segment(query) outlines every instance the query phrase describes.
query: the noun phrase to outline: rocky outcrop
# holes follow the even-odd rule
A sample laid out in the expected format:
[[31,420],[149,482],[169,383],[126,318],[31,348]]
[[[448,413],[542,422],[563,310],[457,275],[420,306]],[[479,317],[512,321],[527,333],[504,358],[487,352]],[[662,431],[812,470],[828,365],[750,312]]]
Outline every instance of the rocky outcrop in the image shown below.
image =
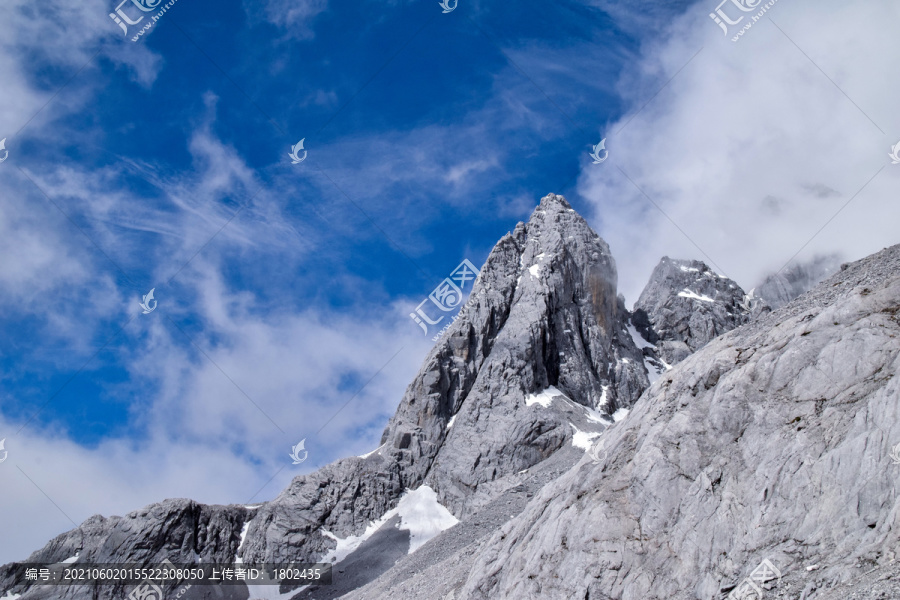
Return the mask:
[[[174,563],[211,562],[233,562],[238,553],[244,524],[253,517],[253,509],[240,506],[210,506],[183,499],[173,499],[138,510],[121,517],[117,516],[106,518],[96,515],[88,519],[77,528],[59,536],[30,556],[28,562],[56,564],[77,558],[81,563],[100,564],[122,563],[159,564],[168,559]],[[33,586],[21,598],[55,600],[61,598],[124,598],[128,591],[122,586],[105,586],[98,588],[83,586],[69,587]],[[0,567],[0,590],[12,591],[24,587],[14,579],[11,565]],[[92,596],[97,588],[101,596]]]
[[504,474],[515,473],[547,458],[571,438],[570,416],[555,410],[537,410],[527,405],[527,397],[553,387],[577,405],[608,415],[623,407],[630,407],[648,385],[641,354],[626,329],[627,314],[616,292],[617,272],[608,247],[560,195],[545,196],[527,224],[520,224],[497,244],[484,266],[464,312],[426,362],[384,433],[385,451],[406,468],[415,470],[440,494],[442,501],[458,516],[464,516],[480,488]]
[[779,308],[812,288],[817,284],[837,271],[840,265],[840,257],[836,255],[819,255],[807,262],[795,264],[767,277],[763,282],[751,291],[755,296],[761,298],[773,309]]
[[[189,504],[197,522],[184,520],[182,501],[166,501],[139,512],[143,516],[93,520],[53,541],[32,559],[51,553],[54,561],[77,555],[139,562],[169,560],[187,562],[199,556],[208,561],[230,562],[237,557],[247,562],[313,562],[335,549],[335,539],[362,534],[368,525],[396,507],[404,491],[430,485],[441,504],[461,520],[483,509],[521,481],[520,473],[547,461],[565,449],[565,467],[572,463],[572,444],[584,446],[613,423],[612,413],[632,406],[649,385],[641,354],[627,328],[628,314],[617,292],[617,271],[608,247],[560,195],[543,198],[528,223],[520,223],[495,246],[476,280],[469,301],[424,361],[423,367],[407,389],[396,412],[384,431],[381,448],[366,457],[345,458],[292,482],[278,497],[257,507],[211,507]],[[90,597],[90,588],[70,588],[68,598]],[[0,573],[0,590],[22,591]],[[41,587],[25,590],[22,600],[41,597]],[[199,520],[206,518],[223,525],[200,530]],[[101,587],[98,598],[113,598]]]
[[835,584],[861,584],[875,568],[892,565],[900,535],[897,460],[892,460],[892,447],[900,441],[900,377],[900,245],[850,266],[789,305],[708,344],[663,376],[636,405],[628,418],[603,435],[597,462],[586,457],[550,489],[545,487],[520,516],[506,524],[468,561],[472,569],[454,592],[456,598],[602,598],[627,600],[642,598],[722,598],[767,559],[783,577],[767,582],[766,598],[840,598],[847,592],[827,592]]
[[743,290],[732,280],[715,273],[703,262],[691,260],[677,260],[664,256],[653,272],[649,281],[635,305],[631,320],[634,326],[648,342],[655,345],[657,357],[669,365],[678,363],[716,337],[746,323],[753,308]]
[[[616,290],[616,267],[608,248],[561,196],[550,195],[492,250],[461,313],[426,358],[372,454],[341,460],[293,481],[276,499],[257,506],[204,506],[188,500],[168,500],[122,517],[94,517],[35,552],[32,562],[130,562],[298,562],[335,556],[335,540],[359,535],[377,519],[381,525],[352,551],[335,558],[336,585],[298,591],[293,598],[361,600],[523,598],[617,600],[723,598],[765,559],[782,577],[757,581],[772,599],[835,600],[846,597],[834,584],[851,584],[854,590],[883,590],[885,579],[900,578],[894,559],[900,526],[896,487],[900,449],[900,383],[900,245],[845,267],[832,278],[775,311],[700,262],[663,259],[630,316]],[[459,521],[414,551],[401,511],[409,490],[451,511]],[[0,568],[0,591],[21,594],[21,599],[119,599],[126,590],[113,588],[27,586],[13,579],[10,565]],[[242,589],[196,588],[179,600],[248,597]],[[662,365],[651,386],[644,365]]]

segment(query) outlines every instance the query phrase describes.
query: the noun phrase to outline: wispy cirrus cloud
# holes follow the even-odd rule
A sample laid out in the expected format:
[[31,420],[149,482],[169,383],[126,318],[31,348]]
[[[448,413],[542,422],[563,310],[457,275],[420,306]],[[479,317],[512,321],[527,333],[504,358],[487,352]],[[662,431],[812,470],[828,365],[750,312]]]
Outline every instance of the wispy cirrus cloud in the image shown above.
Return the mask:
[[314,37],[313,20],[328,9],[329,0],[264,0],[261,4],[245,2],[244,7],[250,16],[257,19],[263,18],[275,25],[288,29],[294,37],[302,39],[309,39]]

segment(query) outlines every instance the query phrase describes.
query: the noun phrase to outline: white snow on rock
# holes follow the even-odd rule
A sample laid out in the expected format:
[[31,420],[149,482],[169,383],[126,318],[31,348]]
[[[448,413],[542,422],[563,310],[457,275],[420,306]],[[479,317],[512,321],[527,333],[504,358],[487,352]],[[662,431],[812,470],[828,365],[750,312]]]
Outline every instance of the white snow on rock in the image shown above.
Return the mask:
[[[533,277],[538,278],[539,276],[540,269],[542,265],[537,263],[528,267],[528,271]],[[535,256],[535,260],[542,261],[546,258],[546,254],[543,252]]]
[[242,564],[241,551],[249,530],[250,520],[244,523],[240,536],[240,540],[238,548],[235,555],[235,564]]
[[613,413],[612,417],[614,422],[618,422],[624,419],[629,413],[629,409],[624,408],[620,408]]
[[649,348],[655,348],[655,346],[645,340],[631,323],[629,322],[626,328],[628,332],[631,336],[634,342],[638,349]]
[[448,430],[452,427],[454,423],[458,413],[453,415],[449,421],[446,426],[447,431]]
[[593,440],[602,434],[598,432],[588,432],[580,431],[574,424],[569,423],[575,431],[572,437],[572,445],[587,451],[592,447]]
[[690,290],[686,289],[678,293],[678,296],[681,297],[698,300],[706,302],[714,302],[714,299],[710,298],[706,296],[700,295]]
[[529,394],[525,399],[526,406],[530,406],[536,403],[547,409],[552,402],[553,396],[561,396],[565,398],[566,396],[556,388],[551,386],[537,394]]
[[[608,426],[613,422],[611,417],[607,414],[586,406],[580,404],[572,400],[560,392],[557,396],[560,396],[571,405],[583,411],[588,420],[594,422]],[[601,398],[601,402],[605,400],[606,390],[609,386],[604,386],[603,397]]]
[[380,446],[372,451],[359,456],[357,457],[364,459],[365,459],[381,450],[384,446],[384,443]]
[[387,512],[379,519],[370,523],[361,535],[340,538],[325,529],[321,530],[324,535],[336,541],[336,548],[325,554],[319,562],[339,562],[348,556],[392,518],[399,515],[400,519],[399,529],[410,531],[410,554],[443,531],[457,524],[458,520],[444,507],[438,502],[436,492],[428,486],[423,485],[413,491],[406,491],[395,508]]
[[680,265],[680,270],[684,272],[699,272],[698,268],[687,267],[682,265],[681,267]]
[[400,530],[406,530],[410,532],[410,554],[443,531],[452,527],[460,521],[438,502],[436,491],[424,484],[414,491],[406,493],[401,499],[396,509],[401,517]]
[[78,560],[79,555],[77,553],[76,555],[68,558],[64,560],[61,564],[71,564]]
[[12,592],[7,590],[7,594],[1,597],[0,596],[0,600],[15,600],[21,597],[21,594],[12,594]]
[[609,401],[608,394],[608,390],[610,386],[606,385],[602,385],[602,391],[600,400],[598,402],[598,406],[602,407],[607,406]]
[[345,538],[340,538],[327,530],[321,528],[322,534],[336,541],[336,547],[332,550],[324,555],[318,562],[326,562],[336,563],[341,561],[348,556],[354,551],[392,517],[396,514],[396,508],[384,514],[380,519],[370,522],[363,533],[357,536],[351,535]]

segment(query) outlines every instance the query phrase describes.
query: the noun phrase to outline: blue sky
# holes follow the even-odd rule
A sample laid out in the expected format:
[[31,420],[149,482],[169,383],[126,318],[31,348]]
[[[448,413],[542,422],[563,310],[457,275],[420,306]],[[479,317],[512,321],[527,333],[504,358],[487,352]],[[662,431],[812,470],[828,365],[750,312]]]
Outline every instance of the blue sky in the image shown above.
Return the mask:
[[[407,314],[465,258],[480,266],[493,245],[550,192],[562,193],[611,244],[629,304],[634,300],[661,255],[705,259],[748,289],[787,261],[834,253],[850,260],[895,242],[897,176],[886,153],[900,135],[890,74],[897,63],[889,27],[900,20],[895,4],[850,8],[839,3],[780,0],[770,18],[733,44],[708,17],[716,3],[642,2],[481,3],[463,0],[447,15],[435,1],[347,2],[337,0],[179,1],[135,43],[108,17],[118,3],[96,0],[75,4],[13,0],[0,7],[0,132],[11,155],[0,166],[0,325],[0,433],[10,457],[0,467],[0,528],[0,561],[19,559],[93,513],[122,513],[173,495],[218,503],[258,501],[275,496],[293,476],[377,446],[381,431],[431,344]],[[587,152],[605,136],[611,160],[593,166]],[[310,459],[295,467],[286,454],[304,438]],[[293,165],[287,152],[304,137],[307,160]],[[138,302],[153,287],[158,310],[143,315]]]

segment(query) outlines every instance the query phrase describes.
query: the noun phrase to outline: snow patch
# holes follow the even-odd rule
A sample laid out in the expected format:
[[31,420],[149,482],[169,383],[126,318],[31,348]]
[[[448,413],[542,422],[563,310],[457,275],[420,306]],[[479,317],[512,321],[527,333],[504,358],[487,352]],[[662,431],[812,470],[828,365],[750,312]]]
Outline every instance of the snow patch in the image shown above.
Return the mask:
[[76,555],[71,557],[64,560],[61,564],[71,564],[78,560],[79,555],[77,553]]
[[359,456],[358,457],[362,459],[365,459],[374,454],[380,451],[384,446],[384,443],[380,446],[372,451]]
[[405,494],[401,499],[396,509],[401,519],[400,530],[410,531],[410,542],[409,555],[445,530],[455,525],[460,521],[438,502],[436,491],[424,484],[416,490]]
[[560,396],[567,398],[563,393],[553,386],[551,386],[537,394],[529,394],[525,399],[526,406],[530,406],[536,403],[547,409],[552,402],[553,397]]
[[575,431],[572,438],[572,445],[587,451],[592,447],[593,440],[601,435],[601,433],[595,432],[586,432],[580,431],[574,424],[569,423]]
[[645,340],[631,323],[629,322],[626,328],[631,337],[638,349],[649,348],[655,348],[655,346]]
[[684,289],[683,291],[678,293],[678,296],[681,297],[698,300],[706,302],[714,302],[714,299],[710,298],[706,296],[700,295],[688,289]]
[[610,424],[611,420],[610,416],[597,410],[586,407],[582,407],[585,411],[588,420],[594,422],[608,426]]
[[539,276],[540,266],[542,265],[536,264],[529,267],[528,266],[528,270],[531,275],[536,278]]
[[446,426],[447,431],[448,430],[452,427],[454,423],[458,413],[453,415],[449,421]]
[[242,564],[241,551],[249,530],[250,520],[244,523],[240,536],[240,540],[238,548],[235,555],[235,564]]
[[0,600],[15,600],[21,597],[21,594],[12,594],[12,592],[11,591],[7,591],[7,595],[0,597]]
[[251,510],[255,510],[261,507],[263,505],[261,504],[257,505],[245,505],[244,508]]
[[684,272],[699,272],[699,269],[697,268],[688,267],[684,266],[680,266],[680,270]]
[[380,518],[370,523],[361,535],[340,538],[326,529],[321,530],[324,535],[336,541],[335,549],[325,554],[318,562],[341,562],[392,518],[399,515],[401,521],[398,528],[410,532],[410,554],[443,531],[457,524],[458,520],[444,507],[438,502],[436,492],[428,486],[424,485],[413,491],[406,491],[395,508],[388,511]]
[[601,397],[598,403],[598,406],[607,406],[609,401],[608,396],[608,390],[610,386],[605,386],[601,385],[602,390]]
[[563,395],[562,398],[573,406],[585,412],[586,418],[590,421],[598,423],[608,427],[613,422],[610,416],[606,414],[578,403]]
[[624,419],[629,413],[629,409],[624,408],[620,408],[613,413],[612,417],[614,422],[618,422]]

